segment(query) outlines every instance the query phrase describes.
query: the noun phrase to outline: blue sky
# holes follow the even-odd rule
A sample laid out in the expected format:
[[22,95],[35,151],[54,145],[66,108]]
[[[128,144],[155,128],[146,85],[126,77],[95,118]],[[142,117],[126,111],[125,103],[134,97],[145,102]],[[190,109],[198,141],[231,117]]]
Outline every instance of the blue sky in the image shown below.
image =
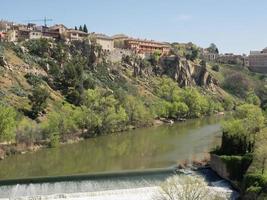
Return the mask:
[[63,23],[70,27],[82,24],[86,24],[90,32],[102,32],[111,35],[118,33],[124,33],[134,37],[158,40],[172,42],[193,42],[200,46],[205,47],[214,42],[222,52],[247,53],[251,50],[262,49],[267,46],[267,0],[0,0],[0,18],[18,22],[24,22],[31,19],[38,19],[46,16],[53,19],[52,23]]

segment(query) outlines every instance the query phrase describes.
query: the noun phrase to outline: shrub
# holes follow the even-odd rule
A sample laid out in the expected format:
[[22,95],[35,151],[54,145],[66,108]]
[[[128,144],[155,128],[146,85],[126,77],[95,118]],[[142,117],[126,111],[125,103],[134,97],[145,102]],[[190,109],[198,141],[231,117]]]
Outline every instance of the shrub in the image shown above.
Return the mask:
[[36,86],[42,83],[42,78],[38,76],[31,73],[27,73],[25,76],[25,78],[26,78],[28,83],[31,85]]
[[220,66],[218,65],[213,65],[212,68],[213,71],[219,72],[220,68]]
[[0,141],[13,141],[15,137],[16,115],[16,113],[14,109],[8,106],[4,105],[0,103]]
[[42,139],[42,134],[41,136],[40,130],[37,124],[33,121],[31,121],[25,118],[23,118],[18,124],[16,130],[16,142],[19,143],[23,143],[29,146],[33,145],[35,142]]
[[240,181],[244,178],[243,177],[252,161],[252,157],[250,154],[243,156],[219,156],[226,165],[228,173],[229,171],[229,176],[231,180],[236,180]]
[[36,118],[40,112],[41,112],[46,108],[47,104],[47,100],[49,97],[50,96],[48,91],[44,88],[40,86],[35,86],[32,91],[32,95],[29,96],[29,98],[31,101],[32,106],[31,115],[32,118]]
[[252,88],[252,82],[246,76],[241,73],[237,72],[232,74],[227,74],[225,79],[223,83],[223,88],[227,90],[234,95],[239,96],[237,97],[245,98],[246,95],[248,91],[250,91]]

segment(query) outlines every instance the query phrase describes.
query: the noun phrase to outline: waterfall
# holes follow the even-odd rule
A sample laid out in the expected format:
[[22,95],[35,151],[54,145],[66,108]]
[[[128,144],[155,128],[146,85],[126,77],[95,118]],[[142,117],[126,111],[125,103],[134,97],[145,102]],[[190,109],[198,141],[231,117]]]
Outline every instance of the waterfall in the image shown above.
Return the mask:
[[[133,176],[117,176],[101,177],[101,179],[77,181],[71,181],[48,183],[23,184],[0,186],[0,199],[5,199],[7,198],[17,200],[29,200],[70,199],[74,199],[81,200],[85,199],[90,200],[141,200],[148,200],[155,199],[154,197],[158,195],[160,191],[160,184],[174,174],[163,174],[159,172],[159,174],[150,174],[146,173]],[[202,175],[206,180],[209,185],[209,189],[211,194],[213,193],[220,194],[227,199],[226,196],[231,196],[231,199],[236,199],[238,193],[234,192],[228,182],[221,179],[214,175],[213,173],[206,170]],[[195,176],[196,172],[193,172],[187,176]]]

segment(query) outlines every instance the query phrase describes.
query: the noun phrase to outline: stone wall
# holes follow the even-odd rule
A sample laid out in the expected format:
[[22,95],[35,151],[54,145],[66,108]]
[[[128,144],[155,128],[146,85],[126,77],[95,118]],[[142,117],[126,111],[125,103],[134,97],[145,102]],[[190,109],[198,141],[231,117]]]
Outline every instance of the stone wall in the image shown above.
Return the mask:
[[221,177],[225,179],[230,180],[229,177],[230,175],[227,169],[227,166],[226,165],[218,155],[212,154],[211,155],[210,162],[210,166],[212,169],[213,170]]

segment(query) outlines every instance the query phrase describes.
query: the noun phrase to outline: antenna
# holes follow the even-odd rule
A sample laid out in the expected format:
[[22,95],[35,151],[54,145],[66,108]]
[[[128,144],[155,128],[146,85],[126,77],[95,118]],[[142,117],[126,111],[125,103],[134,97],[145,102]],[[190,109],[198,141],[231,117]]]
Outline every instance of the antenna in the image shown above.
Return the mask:
[[33,22],[43,22],[45,27],[47,27],[47,22],[53,21],[53,19],[50,19],[46,17],[42,18],[44,19],[39,19],[27,20],[23,21],[28,23]]

